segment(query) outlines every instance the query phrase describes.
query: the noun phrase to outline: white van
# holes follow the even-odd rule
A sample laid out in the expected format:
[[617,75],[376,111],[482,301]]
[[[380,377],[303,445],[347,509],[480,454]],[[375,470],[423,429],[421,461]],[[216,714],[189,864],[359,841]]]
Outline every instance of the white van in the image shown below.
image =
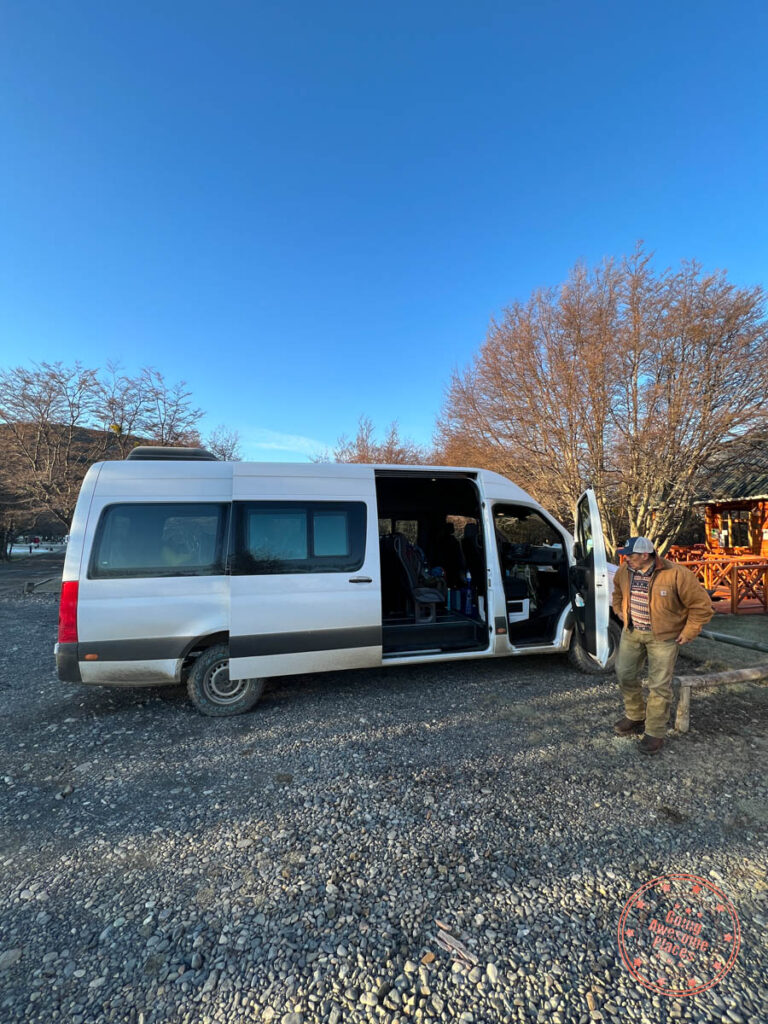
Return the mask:
[[582,495],[575,513],[577,541],[528,494],[498,474],[478,469],[325,463],[305,464],[222,462],[200,449],[136,448],[126,460],[97,463],[86,474],[76,506],[64,567],[56,661],[61,681],[129,686],[185,683],[197,709],[214,717],[244,712],[257,702],[266,678],[301,673],[536,653],[567,653],[584,671],[610,671],[620,633],[609,612],[611,583],[599,515],[591,490]]

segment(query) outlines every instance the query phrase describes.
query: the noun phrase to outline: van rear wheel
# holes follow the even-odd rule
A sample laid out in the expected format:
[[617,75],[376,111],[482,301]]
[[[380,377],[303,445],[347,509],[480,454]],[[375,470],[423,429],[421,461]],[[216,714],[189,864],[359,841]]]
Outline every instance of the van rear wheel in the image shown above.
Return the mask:
[[610,618],[608,627],[609,647],[609,654],[607,663],[605,667],[601,667],[598,663],[583,647],[579,637],[578,630],[574,629],[568,654],[569,659],[572,665],[586,674],[599,675],[607,675],[613,672],[615,668],[615,662],[621,637],[621,628],[619,624]]
[[249,710],[256,704],[264,688],[264,679],[251,679],[231,680],[229,674],[229,653],[227,645],[219,644],[208,649],[197,657],[190,672],[187,683],[188,695],[197,709],[204,714],[214,717],[223,717],[237,715]]

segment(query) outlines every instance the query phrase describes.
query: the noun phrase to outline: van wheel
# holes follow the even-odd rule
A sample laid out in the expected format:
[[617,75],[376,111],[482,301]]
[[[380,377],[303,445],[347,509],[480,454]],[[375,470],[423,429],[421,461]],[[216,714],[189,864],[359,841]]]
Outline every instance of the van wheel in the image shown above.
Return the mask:
[[235,715],[248,711],[256,704],[264,687],[264,679],[229,680],[229,654],[227,645],[219,644],[204,651],[195,661],[188,677],[187,685],[188,695],[197,709],[204,714],[214,717],[222,717]]
[[595,675],[607,675],[613,672],[621,636],[621,626],[611,618],[608,625],[609,645],[609,654],[606,666],[602,668],[583,647],[576,629],[574,629],[568,654],[569,659],[572,665],[584,673]]

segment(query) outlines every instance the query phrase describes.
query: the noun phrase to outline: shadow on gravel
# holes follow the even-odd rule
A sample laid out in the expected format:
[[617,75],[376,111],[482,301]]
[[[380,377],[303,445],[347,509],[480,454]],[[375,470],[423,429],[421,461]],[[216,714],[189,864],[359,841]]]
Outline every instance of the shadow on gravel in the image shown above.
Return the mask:
[[[192,826],[192,840],[223,823],[235,830],[279,831],[283,807],[302,805],[310,819],[338,811],[367,826],[370,841],[387,857],[382,835],[392,805],[407,813],[413,851],[442,849],[434,825],[470,835],[479,823],[488,829],[490,847],[495,828],[515,832],[515,818],[526,816],[529,823],[505,858],[516,870],[536,871],[540,832],[549,838],[550,822],[556,817],[563,851],[577,848],[587,831],[595,849],[622,858],[638,841],[651,842],[654,829],[679,836],[675,848],[712,852],[729,841],[731,829],[760,822],[748,809],[722,811],[722,800],[697,805],[692,791],[721,790],[729,737],[768,732],[768,689],[746,688],[732,695],[719,692],[693,702],[692,733],[669,741],[661,758],[641,759],[634,741],[615,738],[609,728],[616,714],[615,680],[584,679],[586,692],[568,666],[521,658],[521,672],[540,672],[552,689],[534,696],[515,686],[513,672],[479,663],[392,671],[352,672],[275,679],[252,714],[216,721],[196,714],[182,688],[127,690],[83,687],[16,718],[15,735],[36,760],[23,809],[31,815],[28,825],[16,818],[18,842],[30,842],[43,812],[51,816],[46,828],[50,838],[70,839],[75,827],[81,848],[106,833],[112,846],[125,838],[151,845],[153,830],[184,830],[188,808],[205,823]],[[590,834],[589,810],[580,793],[604,792],[630,813],[618,813],[610,830]],[[706,813],[712,825],[705,839],[697,837],[697,819]],[[442,799],[466,817],[443,814]],[[56,793],[69,784],[73,793],[56,802]],[[572,858],[564,853],[562,871],[572,871]],[[539,781],[542,770],[551,783],[542,792]],[[615,793],[623,773],[626,793]]]

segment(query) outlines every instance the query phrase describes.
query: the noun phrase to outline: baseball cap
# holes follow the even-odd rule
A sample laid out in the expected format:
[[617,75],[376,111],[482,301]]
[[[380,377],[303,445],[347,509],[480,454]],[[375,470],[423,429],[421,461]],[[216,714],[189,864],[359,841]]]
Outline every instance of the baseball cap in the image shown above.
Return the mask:
[[618,555],[645,554],[650,554],[654,553],[654,546],[652,541],[645,537],[636,537],[628,539],[624,547],[617,549]]

